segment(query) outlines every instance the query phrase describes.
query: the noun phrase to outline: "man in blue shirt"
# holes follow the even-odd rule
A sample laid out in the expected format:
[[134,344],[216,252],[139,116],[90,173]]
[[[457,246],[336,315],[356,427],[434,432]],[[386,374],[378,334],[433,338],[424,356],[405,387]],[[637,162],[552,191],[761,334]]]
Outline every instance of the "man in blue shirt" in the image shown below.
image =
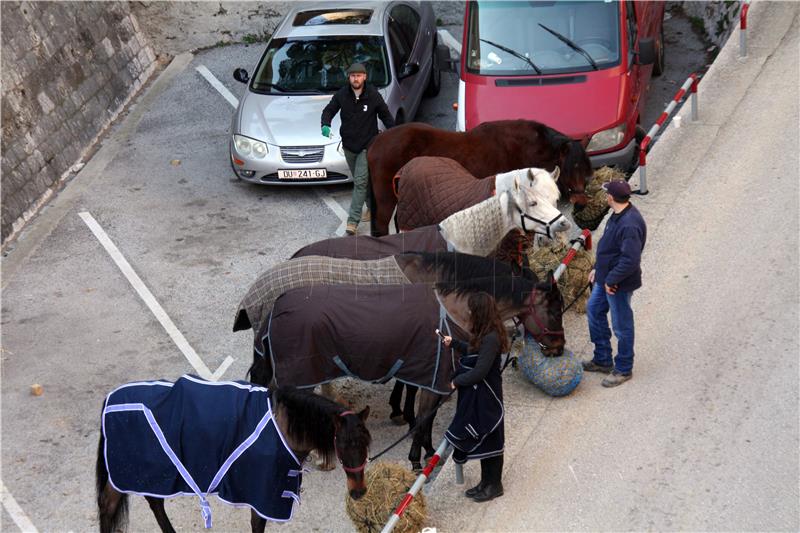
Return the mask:
[[[634,319],[631,304],[632,293],[642,285],[640,263],[647,232],[646,225],[640,213],[630,202],[631,189],[627,181],[612,181],[602,185],[607,193],[607,202],[613,213],[607,223],[604,233],[597,246],[595,269],[590,272],[589,282],[594,284],[587,306],[587,315],[591,341],[595,345],[593,360],[583,362],[584,371],[610,374],[602,382],[603,387],[615,387],[631,379],[634,355]],[[612,358],[611,336],[607,316],[610,310],[613,332],[617,338],[617,356]]]

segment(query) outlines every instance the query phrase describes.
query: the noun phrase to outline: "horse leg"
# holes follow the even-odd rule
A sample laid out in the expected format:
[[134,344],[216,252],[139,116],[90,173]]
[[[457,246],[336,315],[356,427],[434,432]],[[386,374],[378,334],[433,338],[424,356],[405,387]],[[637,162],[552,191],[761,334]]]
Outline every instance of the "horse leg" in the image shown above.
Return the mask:
[[400,408],[404,386],[402,382],[396,380],[389,400],[391,408],[390,420],[397,425],[402,425],[404,421],[403,418],[403,413]]
[[406,386],[406,398],[403,411],[403,419],[408,423],[410,428],[416,424],[415,409],[415,404],[418,387],[408,384]]
[[[420,418],[427,415],[427,419],[420,429],[422,436],[421,444],[425,449],[425,459],[427,460],[435,454],[435,449],[432,442],[432,432],[435,415],[434,411],[440,403],[441,397],[428,391],[423,391],[420,400]],[[429,417],[427,413],[433,413]]]
[[371,172],[371,180],[372,190],[375,201],[375,208],[372,212],[371,224],[371,228],[373,236],[379,236],[388,235],[389,231],[389,226],[394,209],[396,205],[396,199],[392,190],[391,183],[392,177],[391,172],[387,170],[381,164],[374,175]]
[[120,493],[113,488],[108,482],[103,488],[98,497],[98,514],[101,533],[112,533],[118,529],[123,519],[127,514],[127,494]]
[[252,533],[264,533],[265,530],[266,520],[257,514],[255,511],[251,510],[251,527]]
[[168,518],[165,511],[164,499],[150,496],[145,496],[146,499],[156,519],[159,526],[164,533],[176,533]]

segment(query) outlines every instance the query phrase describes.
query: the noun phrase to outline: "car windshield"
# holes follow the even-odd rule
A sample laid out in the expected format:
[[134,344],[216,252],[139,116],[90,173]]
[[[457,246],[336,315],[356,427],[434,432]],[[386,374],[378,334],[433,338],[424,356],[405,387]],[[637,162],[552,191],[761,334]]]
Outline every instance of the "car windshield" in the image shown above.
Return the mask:
[[355,37],[284,39],[273,39],[262,57],[252,81],[251,87],[253,91],[267,93],[332,93],[347,83],[346,69],[353,63],[363,63],[367,71],[369,83],[380,88],[389,84],[386,49],[383,38],[375,36]]
[[620,7],[617,1],[559,1],[474,1],[469,4],[467,70],[471,73],[494,76],[552,74],[587,71],[611,67],[620,63]]

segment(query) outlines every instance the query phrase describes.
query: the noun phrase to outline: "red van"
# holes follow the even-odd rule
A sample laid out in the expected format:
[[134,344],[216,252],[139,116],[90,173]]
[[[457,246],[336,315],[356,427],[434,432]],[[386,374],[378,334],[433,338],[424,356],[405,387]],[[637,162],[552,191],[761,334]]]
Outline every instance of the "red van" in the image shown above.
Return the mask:
[[527,119],[541,122],[574,138],[589,138],[588,151],[594,167],[615,165],[626,170],[634,164],[636,156],[636,139],[645,136],[639,125],[651,76],[662,74],[664,67],[664,43],[662,26],[665,3],[656,1],[609,0],[593,1],[493,1],[467,1],[462,46],[457,118],[457,130],[466,131],[484,122],[508,119]]

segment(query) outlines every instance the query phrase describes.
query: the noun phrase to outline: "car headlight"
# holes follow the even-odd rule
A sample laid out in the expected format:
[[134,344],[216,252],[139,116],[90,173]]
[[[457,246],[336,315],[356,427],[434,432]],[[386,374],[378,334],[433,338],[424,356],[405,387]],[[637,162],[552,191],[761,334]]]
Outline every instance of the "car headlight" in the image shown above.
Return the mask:
[[344,156],[344,152],[342,142],[339,142],[338,146],[337,147],[337,151],[340,155]]
[[593,135],[591,140],[586,150],[589,152],[600,151],[612,148],[622,143],[626,130],[626,124],[624,123],[615,127],[601,131]]
[[261,159],[267,155],[268,149],[266,143],[243,136],[235,134],[233,137],[235,148],[242,156],[250,156]]

